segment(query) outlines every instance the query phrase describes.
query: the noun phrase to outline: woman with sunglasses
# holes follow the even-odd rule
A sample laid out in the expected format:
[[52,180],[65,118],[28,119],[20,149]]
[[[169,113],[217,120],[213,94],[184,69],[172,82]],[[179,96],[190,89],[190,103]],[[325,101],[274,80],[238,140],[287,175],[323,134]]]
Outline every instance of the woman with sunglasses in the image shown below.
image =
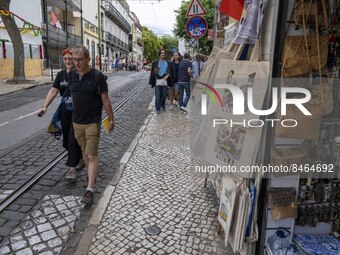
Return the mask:
[[63,146],[68,152],[68,158],[66,164],[70,169],[66,176],[67,180],[75,181],[77,174],[77,169],[81,168],[84,164],[82,159],[81,161],[82,156],[81,149],[76,140],[74,136],[74,131],[72,123],[72,107],[71,94],[69,86],[70,77],[69,76],[70,71],[74,68],[74,64],[71,49],[67,49],[63,50],[62,55],[63,62],[66,68],[58,73],[54,82],[51,89],[50,89],[42,106],[38,113],[38,116],[41,117],[46,113],[48,107],[59,92],[59,93],[62,98],[60,104],[56,113],[56,117],[60,120],[63,138]]

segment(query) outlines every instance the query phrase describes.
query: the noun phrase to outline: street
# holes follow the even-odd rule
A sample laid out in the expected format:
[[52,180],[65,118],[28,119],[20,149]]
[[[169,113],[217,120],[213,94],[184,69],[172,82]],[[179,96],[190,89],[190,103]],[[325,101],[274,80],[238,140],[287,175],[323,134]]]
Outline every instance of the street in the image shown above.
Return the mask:
[[[51,120],[53,114],[60,102],[60,96],[58,95],[51,104],[46,114],[43,118],[38,118],[36,112],[41,106],[51,86],[52,85],[45,85],[32,88],[32,89],[20,91],[16,93],[3,96],[0,99],[0,137],[1,135],[0,151],[2,151],[33,135],[39,131],[47,128]],[[139,74],[137,73],[117,73],[113,74],[109,74],[108,76],[109,92],[132,80]]]

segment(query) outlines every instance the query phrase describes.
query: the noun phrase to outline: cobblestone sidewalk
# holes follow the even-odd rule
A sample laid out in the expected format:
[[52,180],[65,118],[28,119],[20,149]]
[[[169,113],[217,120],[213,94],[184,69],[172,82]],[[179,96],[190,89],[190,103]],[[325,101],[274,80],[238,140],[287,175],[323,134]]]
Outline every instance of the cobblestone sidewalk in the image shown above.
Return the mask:
[[11,93],[19,90],[26,89],[37,86],[42,85],[48,84],[52,83],[51,78],[50,76],[41,76],[39,77],[35,77],[27,78],[28,82],[27,83],[19,84],[9,84],[5,82],[8,79],[0,79],[0,95],[3,95]]
[[[212,190],[203,188],[204,179],[200,176],[191,173],[190,166],[189,115],[176,109],[158,114],[153,113],[148,124],[126,166],[123,174],[112,196],[97,232],[89,249],[89,254],[177,254],[232,254],[225,249],[223,237],[216,235],[217,223],[217,206],[215,194]],[[160,228],[161,233],[154,235],[147,234],[145,230],[149,227],[155,225]]]

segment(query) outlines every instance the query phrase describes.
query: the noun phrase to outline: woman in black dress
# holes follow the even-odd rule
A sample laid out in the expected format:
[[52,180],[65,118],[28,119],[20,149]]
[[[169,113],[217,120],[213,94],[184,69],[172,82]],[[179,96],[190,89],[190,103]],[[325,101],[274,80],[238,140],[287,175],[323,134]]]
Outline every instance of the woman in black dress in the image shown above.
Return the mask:
[[41,108],[38,113],[39,117],[43,116],[46,112],[48,107],[59,92],[62,98],[59,107],[59,114],[58,116],[61,122],[62,131],[63,137],[63,146],[68,152],[68,158],[66,164],[70,169],[66,176],[67,179],[74,181],[77,175],[77,168],[81,168],[84,164],[82,160],[81,161],[82,156],[81,149],[76,140],[74,136],[74,131],[72,123],[72,106],[71,95],[69,85],[69,73],[74,67],[71,49],[65,49],[62,53],[63,62],[66,68],[58,73],[52,87],[48,93],[44,102]]

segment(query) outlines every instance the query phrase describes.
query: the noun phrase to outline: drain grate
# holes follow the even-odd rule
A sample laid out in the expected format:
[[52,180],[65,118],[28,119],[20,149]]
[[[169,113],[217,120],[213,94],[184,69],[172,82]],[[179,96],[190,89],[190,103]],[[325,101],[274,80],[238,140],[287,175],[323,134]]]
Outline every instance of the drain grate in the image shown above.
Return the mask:
[[150,226],[145,229],[146,233],[152,236],[157,235],[159,235],[161,233],[161,229],[157,226],[155,225],[151,225],[153,226]]

